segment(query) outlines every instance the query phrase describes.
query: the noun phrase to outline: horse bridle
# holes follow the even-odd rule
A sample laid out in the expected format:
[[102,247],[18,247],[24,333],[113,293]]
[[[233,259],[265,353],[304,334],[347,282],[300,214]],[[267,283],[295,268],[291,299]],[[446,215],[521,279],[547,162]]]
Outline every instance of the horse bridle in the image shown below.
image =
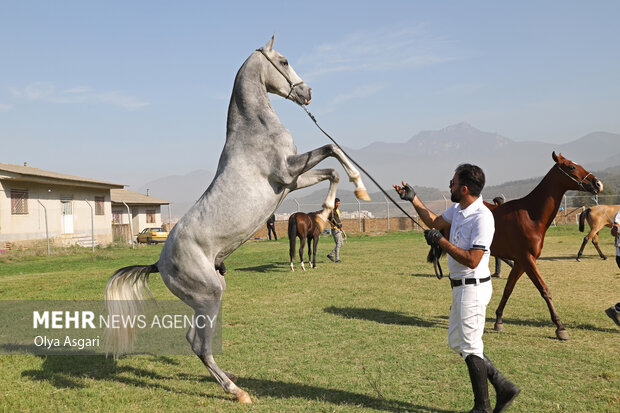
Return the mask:
[[290,90],[286,97],[286,99],[288,99],[293,91],[295,87],[296,87],[304,83],[303,79],[301,82],[293,83],[290,79],[288,75],[278,67],[274,61],[268,56],[262,48],[258,48],[260,49],[256,49],[256,51],[259,51],[272,65],[285,79],[288,83],[290,87]]
[[582,190],[586,191],[585,187],[584,187],[583,183],[588,177],[588,176],[592,175],[592,173],[588,172],[586,176],[582,179],[580,181],[565,171],[560,167],[558,163],[556,163],[556,165],[560,171],[570,178],[572,180],[577,183]]

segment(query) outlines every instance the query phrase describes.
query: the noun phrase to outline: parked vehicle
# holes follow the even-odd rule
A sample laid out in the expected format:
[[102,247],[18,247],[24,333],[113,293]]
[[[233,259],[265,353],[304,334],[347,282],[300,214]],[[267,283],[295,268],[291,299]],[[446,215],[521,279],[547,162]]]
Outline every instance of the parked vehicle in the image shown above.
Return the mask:
[[162,243],[166,241],[168,236],[168,232],[164,228],[158,227],[154,227],[150,228],[146,228],[138,234],[137,239],[137,243],[146,243],[148,244],[161,242]]

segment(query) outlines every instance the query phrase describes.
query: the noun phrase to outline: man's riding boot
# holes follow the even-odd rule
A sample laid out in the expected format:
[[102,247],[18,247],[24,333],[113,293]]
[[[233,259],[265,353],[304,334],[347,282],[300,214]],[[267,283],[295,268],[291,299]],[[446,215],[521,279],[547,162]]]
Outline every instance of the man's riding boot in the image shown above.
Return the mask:
[[490,413],[492,412],[489,400],[487,378],[487,372],[485,362],[480,357],[473,355],[469,355],[465,360],[468,368],[474,394],[474,408],[467,413]]
[[489,380],[496,390],[496,405],[492,413],[500,413],[506,410],[521,391],[521,389],[507,379],[499,372],[485,354],[483,360],[486,367],[487,375]]

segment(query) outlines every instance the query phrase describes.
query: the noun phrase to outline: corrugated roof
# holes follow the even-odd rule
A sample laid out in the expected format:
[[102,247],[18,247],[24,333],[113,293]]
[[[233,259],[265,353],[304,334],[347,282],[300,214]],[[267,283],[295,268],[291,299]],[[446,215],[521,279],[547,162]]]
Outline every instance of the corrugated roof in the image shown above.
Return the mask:
[[124,184],[119,184],[87,178],[69,175],[40,169],[28,166],[24,166],[0,163],[0,176],[4,171],[9,173],[8,177],[2,178],[12,180],[38,182],[60,184],[69,184],[90,187],[123,188]]
[[128,204],[143,204],[167,205],[171,202],[168,201],[138,193],[125,189],[111,189],[111,201],[114,203],[120,203],[124,202]]

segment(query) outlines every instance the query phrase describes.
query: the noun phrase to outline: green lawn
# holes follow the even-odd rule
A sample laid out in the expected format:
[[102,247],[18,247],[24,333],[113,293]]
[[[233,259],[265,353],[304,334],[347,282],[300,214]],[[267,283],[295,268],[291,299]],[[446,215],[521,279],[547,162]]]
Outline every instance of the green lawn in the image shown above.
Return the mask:
[[[248,242],[226,260],[228,285],[223,304],[223,353],[215,357],[221,367],[240,376],[237,384],[251,395],[254,405],[239,405],[223,392],[195,356],[148,355],[123,357],[116,362],[103,356],[58,356],[0,355],[0,411],[184,411],[346,412],[371,411],[463,412],[474,405],[465,363],[447,347],[447,323],[451,294],[448,282],[434,277],[432,265],[425,262],[427,247],[421,234],[412,232],[375,236],[350,237],[342,251],[343,264],[332,264],[325,256],[334,243],[329,237],[320,239],[317,269],[290,273],[288,265],[288,240]],[[504,313],[505,333],[492,331],[495,311],[509,270],[503,265],[503,279],[493,280],[494,294],[488,310],[485,351],[501,371],[523,389],[509,412],[617,412],[620,405],[620,331],[602,311],[620,299],[620,272],[615,263],[611,236],[601,234],[601,246],[611,259],[603,262],[590,244],[581,263],[574,260],[584,235],[573,226],[549,229],[539,266],[571,339],[565,343],[557,340],[545,303],[526,275],[519,281]],[[106,282],[115,269],[126,265],[154,263],[162,246],[150,246],[137,249],[99,249],[94,256],[87,250],[73,255],[37,256],[25,254],[0,257],[0,300],[101,299]],[[149,282],[156,299],[173,298],[155,273]]]

